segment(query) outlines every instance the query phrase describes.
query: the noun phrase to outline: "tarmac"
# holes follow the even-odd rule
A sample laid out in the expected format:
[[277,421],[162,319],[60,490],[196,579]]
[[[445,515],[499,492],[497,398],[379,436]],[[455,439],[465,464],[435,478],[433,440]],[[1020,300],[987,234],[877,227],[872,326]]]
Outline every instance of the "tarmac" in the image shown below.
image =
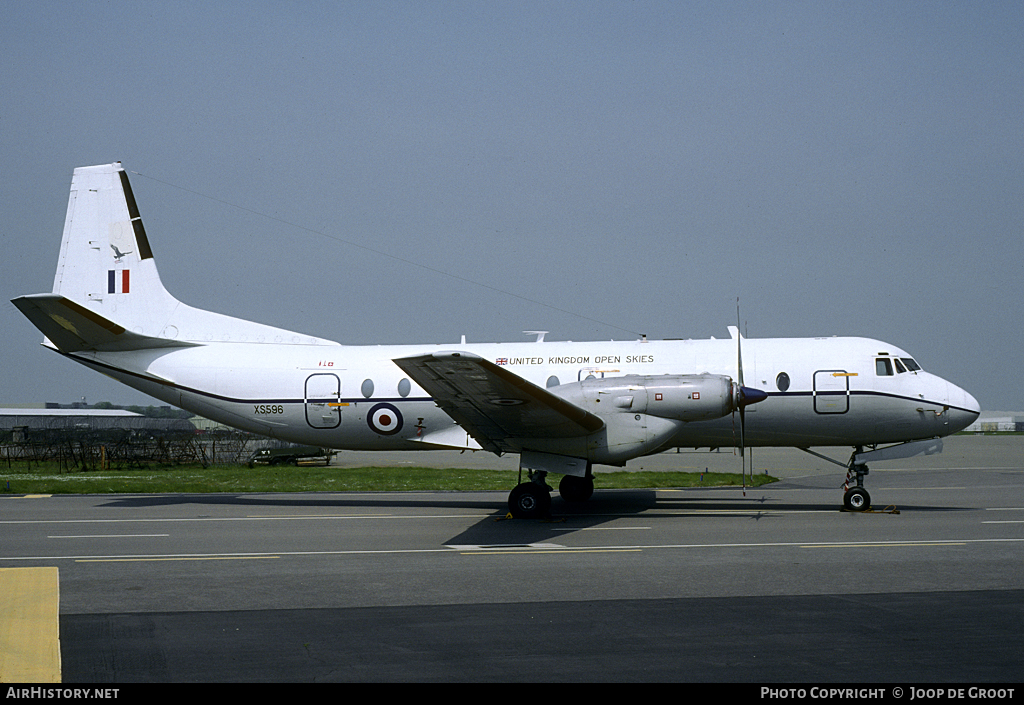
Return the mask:
[[[1024,436],[948,437],[944,453],[873,465],[866,481],[874,502],[871,513],[841,512],[843,469],[793,449],[755,449],[754,469],[781,479],[758,489],[601,490],[585,505],[567,505],[555,495],[550,522],[507,519],[505,492],[107,495],[0,498],[0,569],[56,570],[59,577],[59,680],[64,683],[243,682],[454,682],[1009,683],[1020,679],[1024,642]],[[476,454],[342,455],[336,466],[396,464],[516,468],[516,459]],[[737,470],[739,457],[723,452],[672,452],[630,463],[630,469]],[[837,449],[833,457],[844,463],[850,451]]]

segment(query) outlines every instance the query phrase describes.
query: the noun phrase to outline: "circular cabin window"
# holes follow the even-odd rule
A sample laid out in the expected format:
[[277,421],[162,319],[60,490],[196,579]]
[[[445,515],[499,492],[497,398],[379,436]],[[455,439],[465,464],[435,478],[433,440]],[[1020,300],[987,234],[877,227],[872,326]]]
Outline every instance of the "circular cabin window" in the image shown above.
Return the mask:
[[776,379],[776,383],[777,387],[781,392],[785,392],[789,389],[790,385],[790,378],[788,374],[784,372],[780,372]]

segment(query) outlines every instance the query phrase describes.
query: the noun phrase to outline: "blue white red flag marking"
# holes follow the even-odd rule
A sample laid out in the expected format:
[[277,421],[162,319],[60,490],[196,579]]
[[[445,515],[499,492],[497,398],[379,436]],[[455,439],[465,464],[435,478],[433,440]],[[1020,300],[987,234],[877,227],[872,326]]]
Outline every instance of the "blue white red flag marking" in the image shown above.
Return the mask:
[[127,294],[130,290],[130,277],[128,268],[121,270],[108,270],[108,275],[107,279],[108,287],[108,294]]

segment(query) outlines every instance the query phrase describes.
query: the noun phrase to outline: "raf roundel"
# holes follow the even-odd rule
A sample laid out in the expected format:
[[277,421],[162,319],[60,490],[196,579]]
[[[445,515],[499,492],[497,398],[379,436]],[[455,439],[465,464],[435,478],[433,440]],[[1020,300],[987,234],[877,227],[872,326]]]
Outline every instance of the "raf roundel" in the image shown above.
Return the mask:
[[388,403],[380,403],[373,406],[367,415],[367,421],[370,428],[375,432],[382,435],[393,435],[399,432],[403,426],[403,419],[401,414],[397,408],[393,405]]

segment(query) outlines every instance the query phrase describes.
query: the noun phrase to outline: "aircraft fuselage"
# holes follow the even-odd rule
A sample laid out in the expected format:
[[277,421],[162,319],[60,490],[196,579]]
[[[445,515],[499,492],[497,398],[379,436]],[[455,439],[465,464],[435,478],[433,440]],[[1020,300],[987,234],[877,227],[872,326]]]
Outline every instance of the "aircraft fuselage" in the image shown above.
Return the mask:
[[[737,342],[732,339],[689,340],[362,346],[221,342],[170,350],[74,353],[70,356],[150,395],[225,424],[295,442],[352,450],[391,450],[434,447],[480,448],[392,360],[437,351],[461,351],[476,354],[549,391],[590,378],[615,378],[630,375],[694,375],[709,373],[737,377]],[[923,370],[879,374],[879,360],[910,359],[907,352],[883,342],[863,338],[833,337],[802,339],[742,339],[745,383],[767,392],[769,398],[746,409],[746,446],[850,446],[897,442],[948,435],[970,424],[977,415],[977,402],[961,388]],[[717,419],[685,423],[657,448],[736,446],[736,422],[731,414]],[[372,417],[383,409],[388,424]]]

